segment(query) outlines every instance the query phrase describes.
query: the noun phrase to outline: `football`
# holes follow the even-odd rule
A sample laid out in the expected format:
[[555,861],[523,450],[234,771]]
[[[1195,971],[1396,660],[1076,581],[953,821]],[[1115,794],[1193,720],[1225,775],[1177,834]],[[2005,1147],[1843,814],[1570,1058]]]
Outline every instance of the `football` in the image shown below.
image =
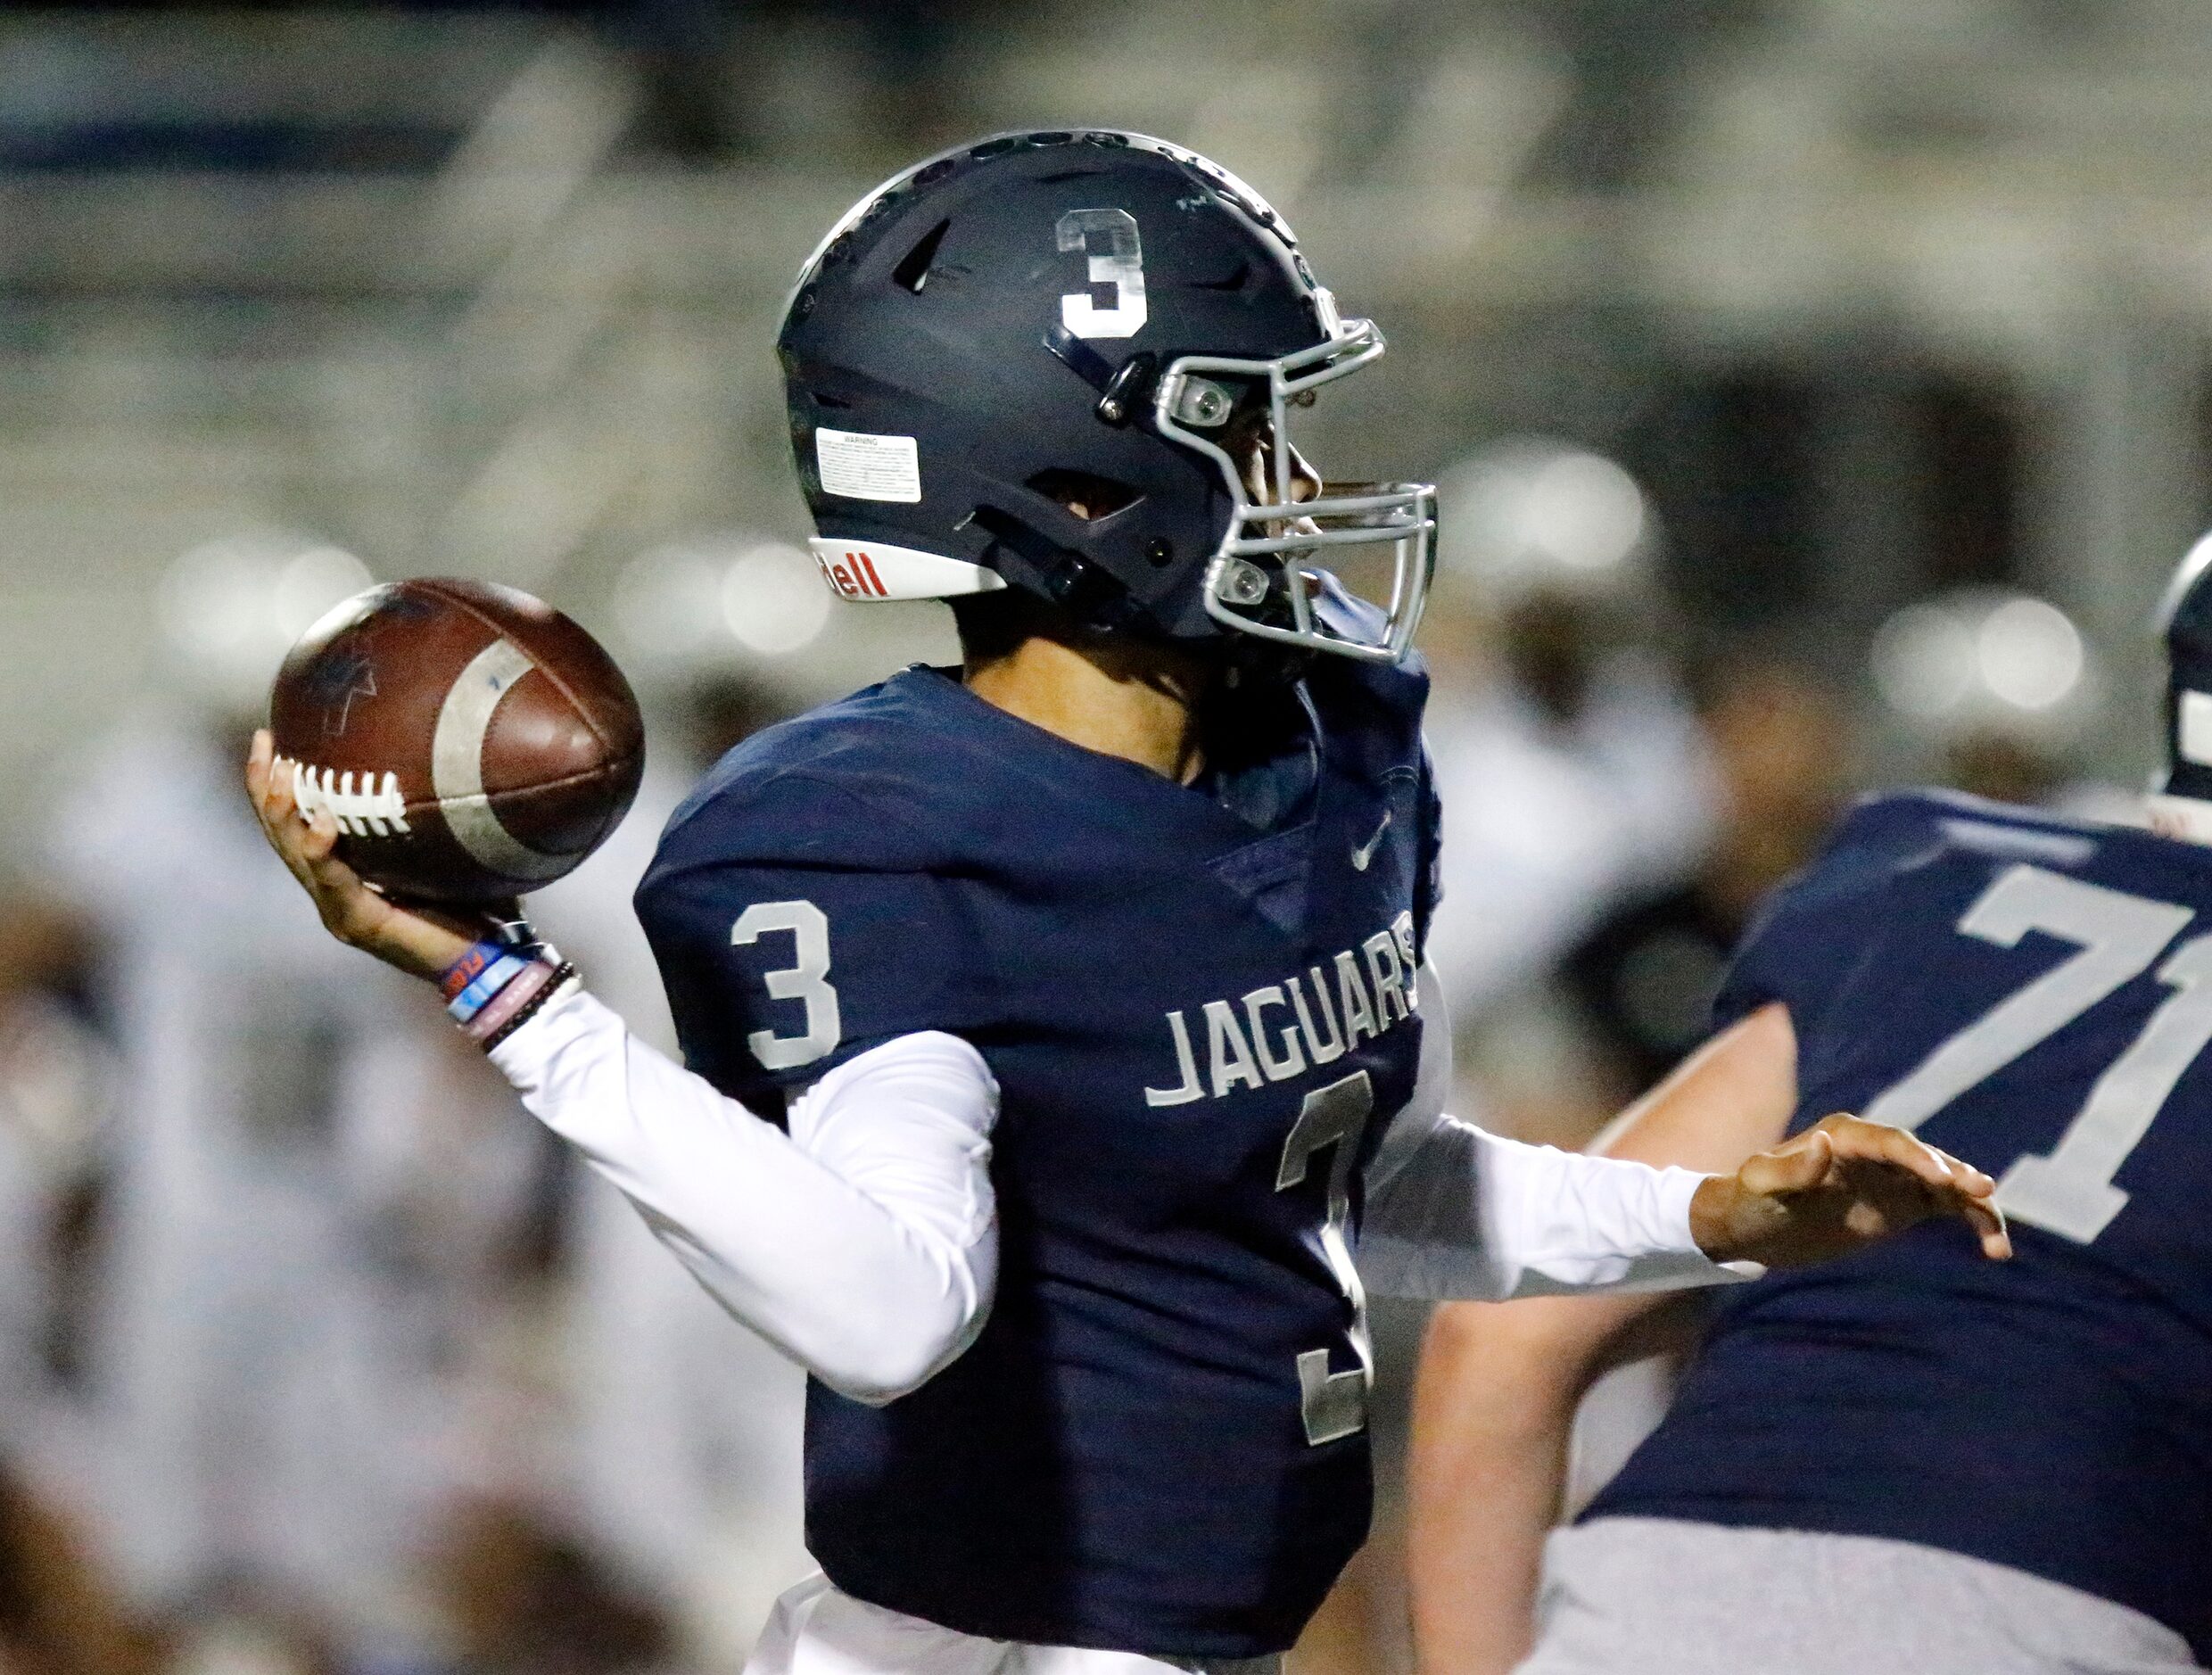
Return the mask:
[[295,764],[295,796],[304,813],[327,808],[339,826],[339,856],[388,894],[449,903],[479,903],[535,890],[574,870],[617,827],[637,793],[645,758],[641,719],[632,690],[612,658],[582,628],[541,601],[515,590],[458,579],[419,578],[372,588],[335,607],[306,631],[284,661],[273,685],[268,718],[277,757]]

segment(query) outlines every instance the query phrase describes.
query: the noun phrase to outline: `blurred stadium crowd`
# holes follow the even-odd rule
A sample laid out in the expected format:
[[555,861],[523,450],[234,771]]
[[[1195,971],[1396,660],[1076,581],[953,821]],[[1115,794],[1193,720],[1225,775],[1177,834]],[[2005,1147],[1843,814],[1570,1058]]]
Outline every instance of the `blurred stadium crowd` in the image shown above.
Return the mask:
[[[888,168],[970,130],[1084,119],[1163,132],[1218,156],[1283,206],[1336,289],[1391,333],[1389,366],[1315,419],[1333,470],[1437,474],[1445,534],[1424,641],[1437,680],[1431,737],[1447,800],[1447,896],[1433,949],[1460,1030],[1463,1110],[1518,1135],[1575,1145],[1695,1044],[1730,941],[1857,789],[1906,779],[2112,815],[2145,767],[2143,615],[2206,507],[2208,259],[2198,209],[2212,50],[2183,0],[1346,0],[1086,6],[649,0],[629,7],[15,11],[0,28],[0,1669],[73,1675],[733,1669],[773,1595],[806,1569],[797,1529],[798,1375],[715,1310],[605,1187],[569,1165],[447,1029],[330,945],[252,827],[235,771],[282,647],[328,604],[378,576],[454,572],[528,586],[600,632],[640,683],[655,722],[648,789],[616,843],[539,903],[540,922],[641,1031],[668,1027],[627,899],[663,817],[705,762],[763,722],[952,646],[936,607],[833,603],[796,547],[769,325],[814,230]],[[1389,1494],[1376,1539],[1302,1654],[1301,1671],[1408,1668],[1401,1520]],[[1574,1476],[1587,1494],[1649,1424],[1665,1378],[1647,1362],[1608,1379],[1585,1409]],[[1394,1476],[1422,1318],[1381,1319]]]

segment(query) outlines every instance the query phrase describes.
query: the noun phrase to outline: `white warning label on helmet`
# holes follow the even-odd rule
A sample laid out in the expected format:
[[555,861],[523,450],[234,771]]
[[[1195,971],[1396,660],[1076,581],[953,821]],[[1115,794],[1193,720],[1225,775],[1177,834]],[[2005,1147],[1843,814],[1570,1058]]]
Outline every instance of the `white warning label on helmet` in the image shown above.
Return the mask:
[[819,475],[823,491],[842,497],[885,502],[917,503],[922,499],[916,440],[910,436],[846,432],[823,427],[815,431],[815,446]]

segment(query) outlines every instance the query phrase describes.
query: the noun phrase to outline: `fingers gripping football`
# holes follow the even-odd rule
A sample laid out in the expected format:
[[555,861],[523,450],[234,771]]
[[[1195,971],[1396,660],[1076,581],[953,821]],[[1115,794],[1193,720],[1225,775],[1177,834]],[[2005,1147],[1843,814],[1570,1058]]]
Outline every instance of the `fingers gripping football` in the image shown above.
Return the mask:
[[2003,1216],[1993,1201],[1995,1184],[1987,1175],[1895,1127],[1840,1114],[1828,1118],[1777,1148],[1754,1155],[1732,1176],[1716,1176],[1701,1185],[1692,1208],[1693,1231],[1701,1248],[1719,1260],[1751,1260],[1770,1267],[1797,1267],[1838,1256],[1936,1216],[1956,1216],[1975,1232],[1985,1255],[2001,1258],[2011,1253]]
[[294,797],[293,763],[275,759],[270,732],[256,732],[245,768],[246,788],[258,820],[270,846],[310,895],[325,927],[340,940],[364,950],[412,975],[434,979],[466,951],[472,939],[458,928],[394,904],[368,887],[334,852],[339,834],[334,817],[326,807],[303,815]]

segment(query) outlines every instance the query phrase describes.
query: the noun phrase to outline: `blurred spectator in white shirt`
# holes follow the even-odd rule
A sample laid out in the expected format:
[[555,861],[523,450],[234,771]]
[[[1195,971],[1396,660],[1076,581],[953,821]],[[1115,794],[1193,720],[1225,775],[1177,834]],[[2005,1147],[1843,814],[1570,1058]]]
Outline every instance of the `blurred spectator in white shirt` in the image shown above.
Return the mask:
[[1612,461],[1555,443],[1524,441],[1489,448],[1447,474],[1440,490],[1440,558],[1425,642],[1436,681],[1428,729],[1445,808],[1445,887],[1431,950],[1456,1014],[1471,1018],[1548,970],[1598,915],[1624,895],[1681,875],[1694,864],[1712,832],[1714,782],[1693,717],[1668,672],[1654,630],[1663,619],[1649,564],[1656,537],[1640,491]]
[[1435,678],[1427,730],[1443,803],[1442,895],[1429,948],[1462,1039],[1461,1109],[1485,1109],[1492,1124],[1529,1137],[1580,1142],[1571,1122],[1592,1102],[1565,1084],[1568,1045],[1546,984],[1564,955],[1616,905],[1686,879],[1712,841],[1719,790],[1708,751],[1665,659],[1666,615],[1651,568],[1659,537],[1641,491],[1613,461],[1556,442],[1522,439],[1485,449],[1447,474],[1440,488],[1440,559],[1423,638]]

